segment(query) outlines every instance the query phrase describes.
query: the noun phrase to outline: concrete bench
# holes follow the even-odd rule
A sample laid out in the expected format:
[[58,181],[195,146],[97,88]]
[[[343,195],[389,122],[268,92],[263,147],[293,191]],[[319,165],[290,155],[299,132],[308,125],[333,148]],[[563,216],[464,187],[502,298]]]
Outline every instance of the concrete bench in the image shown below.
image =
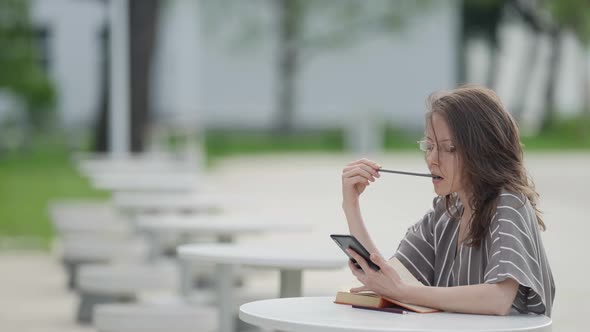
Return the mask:
[[182,173],[176,172],[156,172],[140,173],[135,172],[131,173],[103,173],[92,176],[91,181],[93,187],[101,190],[131,192],[158,192],[181,193],[188,193],[192,192],[196,189],[199,182],[199,177],[193,172],[186,172]]
[[115,261],[124,261],[133,262],[142,261],[146,259],[148,255],[149,249],[145,241],[141,238],[135,239],[116,239],[98,238],[90,236],[78,236],[63,239],[61,246],[58,250],[65,268],[68,274],[68,286],[72,289],[76,288],[78,270],[81,265],[91,263],[105,263]]
[[73,236],[90,234],[98,236],[115,237],[122,237],[129,236],[130,232],[130,225],[117,212],[112,204],[108,202],[93,200],[61,200],[50,203],[48,209],[51,222],[56,232],[60,237]]
[[166,261],[160,261],[149,264],[140,263],[130,264],[113,264],[107,265],[95,264],[82,266],[79,272],[78,285],[80,300],[77,313],[77,320],[82,323],[89,323],[92,318],[92,311],[95,305],[104,303],[125,302],[134,302],[140,292],[166,291],[175,292],[178,288],[179,275],[176,262]]
[[95,310],[93,323],[96,329],[100,332],[189,332],[201,331],[204,332],[217,330],[216,310],[213,307],[184,305],[180,304],[176,305],[155,305],[133,304],[107,304],[97,306]]
[[196,160],[181,158],[167,154],[147,154],[119,157],[115,157],[104,154],[92,154],[94,155],[77,156],[75,162],[78,169],[83,175],[91,176],[96,174],[117,172],[115,173],[152,172],[156,173],[164,171],[168,172],[181,171],[197,171],[199,165]]
[[[138,303],[103,304],[95,306],[93,318],[93,325],[100,332],[130,332],[207,331],[218,330],[216,305],[218,300],[213,290],[200,290],[187,296],[180,296],[176,294],[170,294],[166,295],[158,294],[142,296],[138,299]],[[276,289],[272,288],[259,292],[243,289],[237,292],[236,304],[240,305],[257,300],[277,297]],[[252,326],[239,320],[237,309],[233,319],[239,331],[253,331]]]

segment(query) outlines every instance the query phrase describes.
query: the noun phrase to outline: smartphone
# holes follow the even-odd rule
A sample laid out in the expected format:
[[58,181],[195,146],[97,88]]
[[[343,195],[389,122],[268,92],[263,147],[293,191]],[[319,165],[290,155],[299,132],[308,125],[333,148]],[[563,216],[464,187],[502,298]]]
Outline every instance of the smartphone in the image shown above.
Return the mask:
[[352,235],[345,235],[333,234],[329,235],[346,254],[357,268],[361,268],[360,266],[345,250],[349,248],[353,250],[366,260],[367,264],[374,270],[378,272],[381,268],[370,260],[370,254],[366,248]]

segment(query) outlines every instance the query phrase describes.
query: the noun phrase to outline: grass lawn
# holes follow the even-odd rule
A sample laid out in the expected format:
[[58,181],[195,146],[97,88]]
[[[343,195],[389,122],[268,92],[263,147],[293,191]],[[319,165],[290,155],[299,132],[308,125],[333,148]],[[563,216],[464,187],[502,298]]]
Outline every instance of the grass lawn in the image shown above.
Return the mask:
[[553,126],[547,129],[539,135],[534,137],[525,137],[521,140],[525,146],[525,150],[559,151],[584,150],[590,151],[590,118],[578,117],[573,118],[563,119],[555,122]]
[[48,219],[47,204],[50,200],[62,198],[74,198],[87,197],[106,198],[108,194],[91,189],[87,180],[83,179],[75,170],[70,162],[65,149],[44,147],[23,153],[13,152],[0,158],[0,237],[5,239],[15,237],[24,238],[23,246],[36,246],[47,248],[52,235],[52,230]]
[[284,153],[302,151],[312,152],[315,151],[343,151],[344,145],[341,130],[334,130],[318,131],[296,132],[281,135],[271,132],[249,131],[221,130],[208,130],[205,136],[205,145],[206,157],[209,163],[213,162],[218,158],[238,154],[273,153]]

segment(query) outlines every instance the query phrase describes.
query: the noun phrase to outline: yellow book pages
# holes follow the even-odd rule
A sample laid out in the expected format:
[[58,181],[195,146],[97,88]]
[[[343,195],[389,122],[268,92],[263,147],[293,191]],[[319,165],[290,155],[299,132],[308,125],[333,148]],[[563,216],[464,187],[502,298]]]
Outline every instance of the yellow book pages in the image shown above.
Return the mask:
[[337,293],[336,298],[333,302],[340,304],[345,304],[358,305],[370,307],[381,308],[388,304],[383,298],[374,293],[369,292],[357,293],[353,293],[341,291]]
[[368,307],[378,308],[393,307],[397,306],[419,313],[430,313],[440,311],[435,309],[421,306],[404,303],[399,301],[387,298],[381,297],[374,293],[365,292],[363,293],[353,293],[341,291],[337,293],[334,303],[341,304],[358,305]]

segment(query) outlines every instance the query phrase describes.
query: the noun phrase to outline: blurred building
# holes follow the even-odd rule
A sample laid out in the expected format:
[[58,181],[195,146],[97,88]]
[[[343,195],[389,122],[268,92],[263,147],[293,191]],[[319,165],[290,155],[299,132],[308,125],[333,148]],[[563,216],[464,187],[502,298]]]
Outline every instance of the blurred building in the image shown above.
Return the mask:
[[[445,0],[446,4],[411,18],[405,28],[399,32],[367,39],[350,47],[323,52],[305,62],[300,75],[296,126],[304,128],[340,127],[356,123],[367,114],[376,122],[388,121],[399,127],[422,127],[424,102],[430,91],[455,87],[457,14],[455,0]],[[238,51],[226,39],[207,32],[204,22],[201,0],[165,0],[161,9],[153,77],[153,111],[160,119],[189,119],[200,127],[251,128],[271,127],[274,117],[273,100],[276,86],[274,73],[276,49],[273,39],[261,39],[252,47]],[[107,2],[95,0],[32,0],[32,13],[35,26],[46,32],[46,65],[57,86],[58,94],[58,110],[61,123],[67,127],[82,128],[91,126],[96,120],[100,95],[101,63],[102,59],[101,40],[108,17]],[[588,61],[580,47],[573,39],[569,39],[564,45],[558,100],[561,110],[577,112],[583,102],[578,66],[579,61]],[[502,52],[498,90],[509,106],[519,63],[519,49],[528,38],[518,24],[505,27],[502,37],[506,46]],[[477,69],[485,64],[485,56],[476,45],[471,48],[473,73],[470,82],[482,82]],[[251,0],[252,6],[258,6],[262,20],[273,21],[266,2]],[[237,22],[228,21],[221,24],[226,29],[240,29]],[[536,94],[542,92],[531,89],[529,108],[534,109]],[[539,64],[538,78],[542,76],[543,64]]]

